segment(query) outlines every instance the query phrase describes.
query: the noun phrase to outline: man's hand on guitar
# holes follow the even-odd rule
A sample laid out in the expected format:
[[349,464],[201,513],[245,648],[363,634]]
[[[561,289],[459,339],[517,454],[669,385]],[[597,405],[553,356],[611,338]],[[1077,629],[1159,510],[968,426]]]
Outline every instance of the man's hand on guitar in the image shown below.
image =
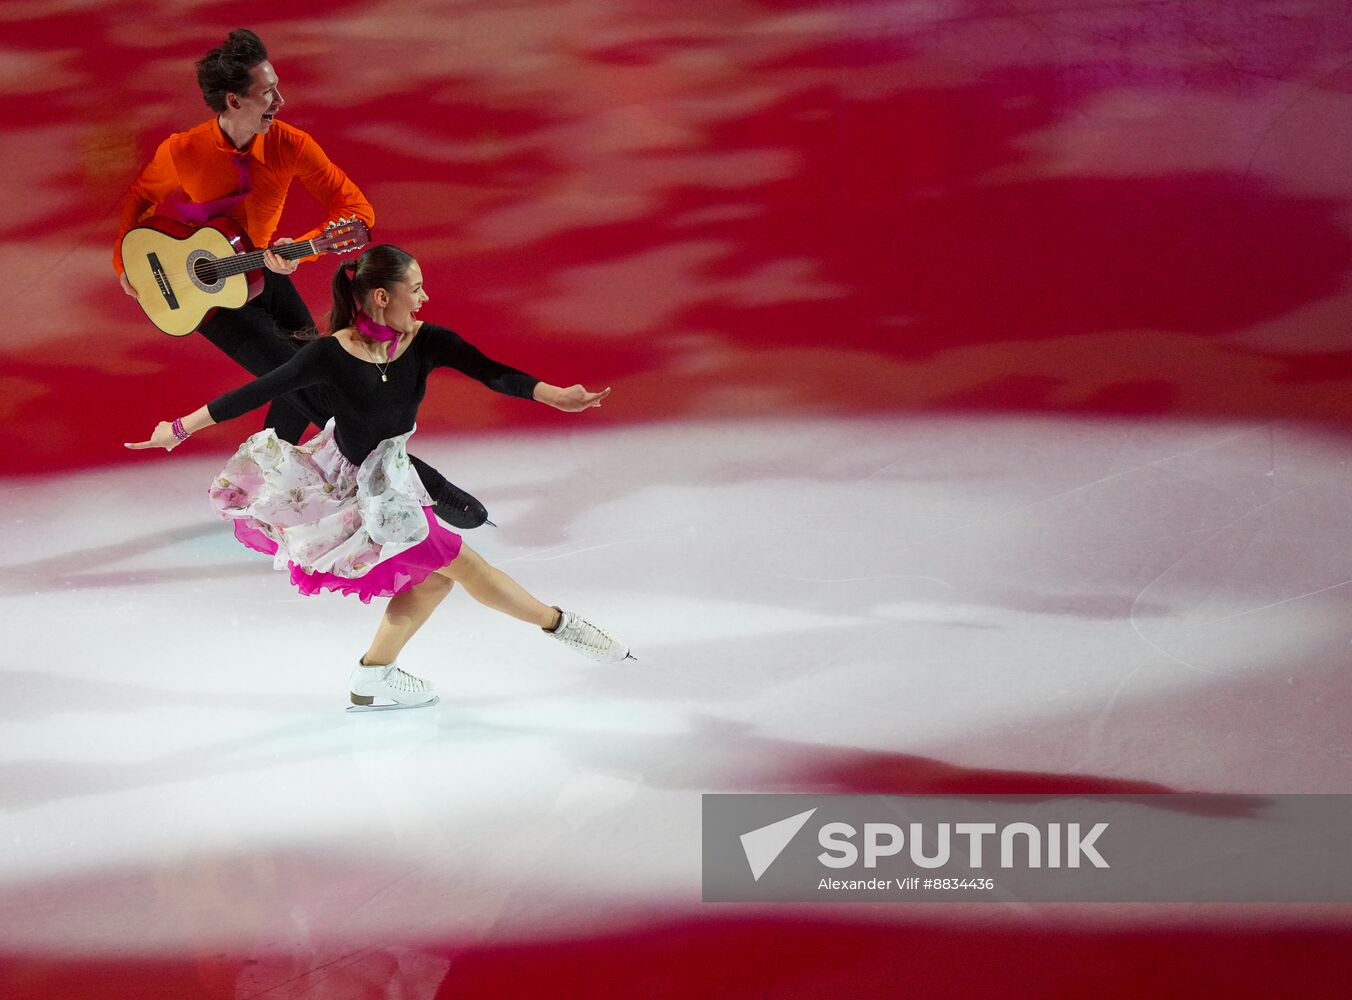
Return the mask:
[[[122,286],[129,295],[138,290],[137,303],[160,330],[172,336],[186,336],[197,330],[212,308],[240,309],[262,290],[266,271],[286,275],[293,274],[299,263],[285,258],[347,253],[368,245],[370,234],[366,223],[359,219],[333,221],[318,236],[302,241],[285,238],[276,241],[270,249],[254,249],[237,223],[229,217],[216,217],[206,225],[195,228],[173,219],[153,216],[129,230],[120,245],[129,283]],[[216,274],[223,279],[209,285],[199,280],[205,274],[188,275],[203,253],[210,260],[231,262]]]
[[131,284],[125,273],[119,275],[120,285],[125,294],[134,298],[139,298],[138,294]]
[[[263,259],[266,267],[270,270],[277,273],[287,275],[295,272],[299,265],[299,261],[288,261],[278,256],[270,250],[266,250]],[[290,238],[279,238],[274,242],[274,246],[286,245],[295,242]]]

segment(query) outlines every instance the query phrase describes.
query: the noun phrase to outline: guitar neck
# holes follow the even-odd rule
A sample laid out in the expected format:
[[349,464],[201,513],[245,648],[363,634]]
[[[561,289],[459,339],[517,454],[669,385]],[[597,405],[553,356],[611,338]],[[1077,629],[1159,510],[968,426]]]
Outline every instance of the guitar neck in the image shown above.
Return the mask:
[[[217,264],[218,273],[229,274],[237,274],[264,267],[264,250],[255,250],[237,254]],[[316,248],[313,238],[306,241],[287,244],[269,248],[278,256],[286,260],[293,260],[309,256],[315,256],[323,252]]]

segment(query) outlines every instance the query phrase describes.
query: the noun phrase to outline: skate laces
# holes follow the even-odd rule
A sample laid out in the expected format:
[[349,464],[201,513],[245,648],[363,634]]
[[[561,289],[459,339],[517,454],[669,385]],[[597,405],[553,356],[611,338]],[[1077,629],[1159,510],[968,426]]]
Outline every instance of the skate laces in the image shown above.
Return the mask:
[[602,648],[608,647],[612,640],[604,631],[575,615],[569,614],[567,623],[558,635],[566,642],[571,642],[593,647]]
[[606,631],[574,613],[559,609],[562,617],[552,636],[563,644],[587,658],[600,663],[611,663],[618,662],[630,655],[627,645]]
[[383,679],[385,684],[394,689],[404,693],[422,693],[425,689],[425,683],[422,679],[410,674],[397,666],[391,665],[389,670]]

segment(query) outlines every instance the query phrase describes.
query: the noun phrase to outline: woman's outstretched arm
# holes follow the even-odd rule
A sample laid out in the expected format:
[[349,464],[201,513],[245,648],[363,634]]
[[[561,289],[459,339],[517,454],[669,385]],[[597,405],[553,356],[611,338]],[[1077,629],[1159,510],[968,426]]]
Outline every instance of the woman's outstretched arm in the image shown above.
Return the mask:
[[611,393],[610,386],[598,392],[590,392],[579,384],[568,387],[559,387],[543,382],[538,382],[533,391],[533,399],[565,412],[579,412],[585,409],[600,406],[602,400]]
[[[146,441],[125,443],[125,447],[131,449],[144,449],[161,447],[170,452],[185,440],[192,433],[210,426],[217,422],[211,415],[208,406],[204,405],[179,421],[161,421],[156,427],[151,437]],[[176,423],[182,434],[175,430]]]
[[448,367],[456,369],[498,392],[523,398],[530,398],[566,412],[579,412],[588,408],[597,407],[610,392],[609,388],[596,392],[590,392],[580,385],[562,387],[546,383],[517,369],[487,357],[477,348],[450,329],[425,322],[418,335],[429,355],[433,367]]
[[243,415],[287,392],[328,381],[326,370],[320,353],[322,341],[314,341],[299,351],[283,365],[234,390],[226,393],[178,421],[160,423],[148,441],[124,444],[127,448],[140,449],[162,447],[170,451],[197,430]]

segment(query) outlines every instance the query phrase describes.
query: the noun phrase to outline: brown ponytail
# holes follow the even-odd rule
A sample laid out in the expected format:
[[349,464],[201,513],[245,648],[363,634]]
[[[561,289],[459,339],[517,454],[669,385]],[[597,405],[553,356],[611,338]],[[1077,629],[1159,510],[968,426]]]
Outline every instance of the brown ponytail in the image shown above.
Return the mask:
[[390,244],[380,244],[370,247],[354,261],[343,262],[335,271],[331,284],[332,304],[327,320],[330,333],[354,325],[361,303],[377,288],[391,290],[393,285],[405,280],[414,259],[410,254]]

